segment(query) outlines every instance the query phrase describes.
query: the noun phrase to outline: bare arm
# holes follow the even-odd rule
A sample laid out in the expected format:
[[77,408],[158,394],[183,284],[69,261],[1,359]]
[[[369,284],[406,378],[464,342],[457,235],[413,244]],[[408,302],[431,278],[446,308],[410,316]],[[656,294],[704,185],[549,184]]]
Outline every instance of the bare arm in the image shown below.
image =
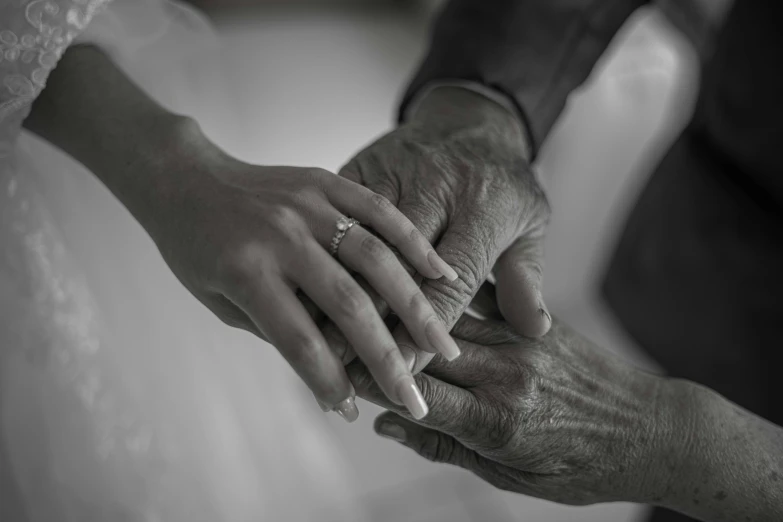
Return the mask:
[[710,521],[783,521],[783,429],[737,406],[711,390],[692,383],[681,383],[682,391],[678,396],[682,403],[674,403],[681,419],[682,433],[677,433],[673,439],[676,449],[672,456],[679,454],[681,458],[667,460],[671,470],[668,483],[658,504],[699,519]]
[[[110,189],[145,227],[154,214],[149,202],[165,195],[175,181],[149,168],[135,168],[150,162],[161,162],[165,150],[167,156],[172,155],[172,149],[183,147],[188,139],[197,140],[199,135],[196,124],[191,119],[171,113],[159,105],[124,75],[103,52],[93,46],[74,46],[67,50],[56,69],[51,73],[47,85],[33,105],[32,111],[24,123],[25,127],[61,149],[82,163]],[[177,171],[167,171],[172,177]],[[157,193],[154,198],[149,197],[152,192]]]
[[[152,237],[172,271],[190,292],[227,324],[249,331],[274,345],[327,409],[335,409],[351,422],[357,416],[353,390],[340,356],[328,344],[313,316],[322,313],[331,318],[383,385],[390,398],[406,405],[420,417],[427,412],[397,344],[367,295],[348,270],[360,275],[391,305],[422,348],[455,357],[459,350],[414,280],[386,244],[359,225],[344,235],[333,256],[329,253],[339,218],[349,215],[372,227],[425,277],[440,279],[451,270],[412,223],[397,209],[366,188],[318,168],[249,165],[227,155],[205,137],[194,120],[167,112],[136,86],[99,49],[87,46],[70,48],[52,74],[25,125],[86,165],[116,196]],[[300,289],[318,309],[308,308],[295,294]]]

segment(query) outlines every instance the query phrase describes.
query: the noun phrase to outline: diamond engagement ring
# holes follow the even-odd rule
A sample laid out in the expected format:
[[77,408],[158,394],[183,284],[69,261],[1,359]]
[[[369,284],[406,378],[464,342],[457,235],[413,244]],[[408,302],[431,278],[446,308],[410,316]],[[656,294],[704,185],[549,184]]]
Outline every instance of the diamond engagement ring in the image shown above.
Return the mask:
[[338,250],[341,242],[350,228],[360,223],[358,221],[352,218],[344,217],[340,217],[336,223],[336,231],[332,239],[330,246],[330,254],[337,257]]

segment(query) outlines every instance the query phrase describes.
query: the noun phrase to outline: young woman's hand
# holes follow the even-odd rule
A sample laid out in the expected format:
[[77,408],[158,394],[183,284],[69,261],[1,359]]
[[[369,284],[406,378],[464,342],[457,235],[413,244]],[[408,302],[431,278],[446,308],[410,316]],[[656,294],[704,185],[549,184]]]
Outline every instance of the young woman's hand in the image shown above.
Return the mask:
[[[167,156],[144,168],[160,169],[160,188],[145,206],[152,214],[140,219],[157,244],[169,266],[188,289],[226,323],[261,335],[277,348],[327,408],[335,408],[350,420],[356,415],[352,387],[340,358],[331,350],[318,327],[295,293],[300,290],[338,326],[390,399],[406,406],[416,418],[426,415],[427,408],[395,342],[369,297],[350,273],[358,273],[388,303],[422,349],[454,359],[460,351],[417,284],[384,241],[360,225],[364,223],[395,248],[425,278],[457,277],[410,221],[385,198],[356,183],[317,168],[261,167],[245,164],[225,155],[201,136],[196,125],[182,124],[182,138],[171,142]],[[348,216],[361,222],[345,231],[334,258],[329,252],[339,221]]]
[[338,326],[360,358],[370,368],[390,400],[405,404],[416,418],[425,416],[427,408],[396,344],[367,294],[349,273],[357,272],[387,302],[409,329],[420,348],[454,358],[459,350],[417,285],[384,242],[360,226],[353,226],[341,240],[336,259],[328,252],[340,218],[349,216],[372,228],[403,255],[426,278],[456,278],[456,273],[436,253],[420,232],[391,203],[366,188],[317,168],[255,167],[230,158],[209,141],[191,119],[172,114],[135,86],[100,50],[86,45],[68,49],[35,105],[25,125],[84,164],[106,185],[151,235],[176,276],[199,299],[228,324],[244,328],[272,342],[300,375],[321,403],[352,421],[357,414],[353,390],[340,358],[331,349],[295,292],[301,291]]

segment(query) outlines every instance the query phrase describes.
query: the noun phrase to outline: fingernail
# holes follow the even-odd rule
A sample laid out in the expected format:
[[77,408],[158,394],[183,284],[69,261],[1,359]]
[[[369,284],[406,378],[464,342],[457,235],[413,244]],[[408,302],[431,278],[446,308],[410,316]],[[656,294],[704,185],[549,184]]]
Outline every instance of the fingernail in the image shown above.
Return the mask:
[[552,319],[544,303],[541,295],[539,291],[538,298],[539,313],[548,321],[548,322],[551,326],[552,322]]
[[316,400],[319,406],[324,413],[330,412],[332,410],[327,405],[316,398]]
[[408,376],[402,379],[397,386],[397,393],[400,400],[405,406],[414,419],[419,420],[425,417],[428,412],[428,407],[413,377]]
[[452,282],[459,278],[456,271],[447,263],[433,250],[429,252],[427,257],[430,264],[433,268],[445,277],[448,281]]
[[425,325],[425,331],[428,339],[432,346],[450,362],[460,356],[460,349],[454,340],[450,335],[441,321],[434,318]]
[[406,439],[406,434],[404,428],[400,425],[389,422],[382,422],[378,428],[378,434],[386,438],[397,441],[403,443]]
[[355,399],[353,397],[349,397],[338,404],[334,409],[335,412],[347,422],[351,423],[357,420],[359,413],[358,408],[355,403]]

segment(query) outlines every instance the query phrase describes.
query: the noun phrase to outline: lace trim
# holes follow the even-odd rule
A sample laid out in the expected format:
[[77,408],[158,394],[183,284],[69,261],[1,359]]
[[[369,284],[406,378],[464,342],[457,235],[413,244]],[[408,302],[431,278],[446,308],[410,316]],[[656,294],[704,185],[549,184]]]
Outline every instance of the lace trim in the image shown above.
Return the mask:
[[0,26],[0,157],[8,155],[11,148],[10,144],[15,138],[32,102],[44,88],[47,77],[73,39],[84,30],[97,11],[111,0],[22,0],[0,7],[3,22]]

